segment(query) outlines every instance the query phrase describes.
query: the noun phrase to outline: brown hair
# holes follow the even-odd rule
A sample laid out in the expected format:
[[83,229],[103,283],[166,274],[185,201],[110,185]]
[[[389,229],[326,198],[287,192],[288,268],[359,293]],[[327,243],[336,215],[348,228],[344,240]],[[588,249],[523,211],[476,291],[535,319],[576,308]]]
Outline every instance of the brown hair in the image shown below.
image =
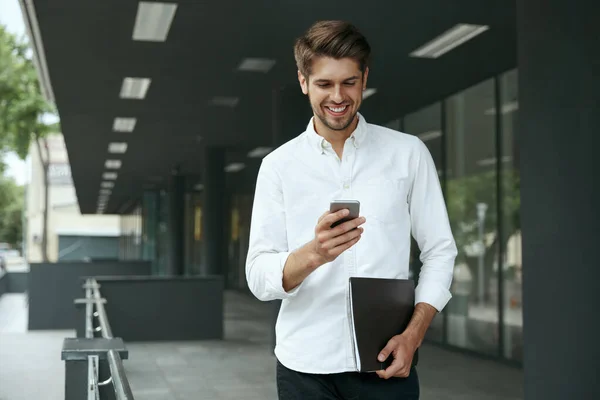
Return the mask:
[[360,70],[364,73],[368,66],[371,49],[365,37],[360,33],[356,27],[345,21],[319,21],[314,24],[306,31],[304,35],[297,39],[294,48],[294,53],[297,66],[300,71],[307,79],[311,73],[311,69],[313,58],[322,56],[329,57],[336,59],[347,58],[355,59],[359,64]]

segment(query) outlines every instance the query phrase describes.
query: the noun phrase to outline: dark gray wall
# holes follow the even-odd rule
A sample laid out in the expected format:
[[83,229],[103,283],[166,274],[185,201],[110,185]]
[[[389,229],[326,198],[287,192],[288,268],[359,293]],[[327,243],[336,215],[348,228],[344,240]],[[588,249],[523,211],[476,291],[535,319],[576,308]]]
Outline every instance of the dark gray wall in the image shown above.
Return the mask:
[[119,241],[119,237],[100,237],[59,235],[59,261],[80,261],[87,257],[94,259],[118,259]]
[[600,9],[597,1],[528,0],[517,2],[518,11],[520,118],[519,125],[521,164],[521,210],[523,241],[524,364],[525,399],[561,400],[566,399],[600,399],[600,387],[597,383],[600,366],[600,336],[596,328],[600,301],[600,271],[598,259],[598,245],[600,234],[598,162],[593,159],[598,154],[597,137],[600,131],[600,40],[600,26],[597,21]]
[[202,229],[203,253],[202,272],[204,275],[225,274],[224,262],[226,252],[224,223],[227,219],[226,215],[225,200],[225,154],[223,148],[213,148],[209,147],[205,149],[203,202],[202,219]]
[[6,273],[4,272],[0,272],[0,298],[3,294],[8,293],[9,289],[8,278]]
[[8,282],[8,287],[9,293],[24,293],[28,292],[28,272],[10,272],[7,274]]
[[26,293],[28,289],[28,274],[25,272],[11,272],[9,273],[3,273],[0,277],[0,296],[6,293]]
[[122,338],[125,342],[138,341],[187,340],[222,339],[224,314],[223,305],[223,279],[219,276],[205,277],[137,277],[103,278],[99,279],[102,295],[107,301],[105,307],[113,335]]
[[90,263],[74,262],[52,263],[34,263],[30,265],[29,280],[29,330],[58,329],[76,329],[76,310],[73,299],[84,297],[85,293],[82,288],[81,278],[91,276],[150,275],[150,262],[132,261],[123,262],[100,262]]

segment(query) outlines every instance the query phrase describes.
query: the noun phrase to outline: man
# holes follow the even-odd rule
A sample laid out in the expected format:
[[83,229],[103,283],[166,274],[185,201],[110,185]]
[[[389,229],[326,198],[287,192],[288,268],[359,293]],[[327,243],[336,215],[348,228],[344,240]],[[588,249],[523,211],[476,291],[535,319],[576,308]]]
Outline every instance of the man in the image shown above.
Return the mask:
[[[280,399],[419,399],[419,384],[416,369],[411,367],[412,358],[434,316],[443,309],[451,297],[449,290],[456,251],[435,166],[425,145],[416,137],[367,123],[359,111],[369,72],[370,47],[365,38],[350,24],[339,21],[317,22],[294,44],[300,87],[308,97],[314,114],[304,133],[283,145],[264,158],[257,179],[246,271],[249,286],[254,295],[262,301],[283,299],[276,327],[277,385]],[[393,356],[393,362],[388,369],[369,374],[359,373],[351,336],[348,304],[349,276],[408,279],[411,231],[420,248],[423,265],[416,290],[416,305],[414,315],[405,332],[392,338],[379,355],[380,361]],[[347,215],[347,210],[332,213],[328,212],[330,200],[360,200],[362,216],[331,229],[332,224]]]

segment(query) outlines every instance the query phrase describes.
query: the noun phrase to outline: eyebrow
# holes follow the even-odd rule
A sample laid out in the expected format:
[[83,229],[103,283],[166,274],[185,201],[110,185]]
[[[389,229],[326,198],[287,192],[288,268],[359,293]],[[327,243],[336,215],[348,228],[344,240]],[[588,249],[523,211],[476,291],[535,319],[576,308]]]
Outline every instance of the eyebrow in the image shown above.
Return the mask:
[[[318,79],[313,82],[317,83],[328,83],[332,80],[328,79]],[[361,77],[357,76],[351,76],[353,77],[349,77],[345,79],[344,78],[344,82],[352,80],[357,80]]]

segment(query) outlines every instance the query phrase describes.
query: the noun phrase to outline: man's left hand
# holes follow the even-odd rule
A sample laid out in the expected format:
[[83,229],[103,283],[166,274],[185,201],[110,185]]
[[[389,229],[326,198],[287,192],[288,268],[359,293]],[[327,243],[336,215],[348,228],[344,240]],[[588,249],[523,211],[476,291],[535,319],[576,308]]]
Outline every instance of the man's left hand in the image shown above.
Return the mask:
[[384,379],[388,379],[392,377],[400,377],[405,378],[409,376],[411,370],[412,362],[417,346],[415,341],[401,334],[395,336],[390,339],[385,347],[378,356],[378,360],[381,362],[385,361],[389,357],[393,355],[394,359],[390,366],[385,370],[376,371],[379,377]]

